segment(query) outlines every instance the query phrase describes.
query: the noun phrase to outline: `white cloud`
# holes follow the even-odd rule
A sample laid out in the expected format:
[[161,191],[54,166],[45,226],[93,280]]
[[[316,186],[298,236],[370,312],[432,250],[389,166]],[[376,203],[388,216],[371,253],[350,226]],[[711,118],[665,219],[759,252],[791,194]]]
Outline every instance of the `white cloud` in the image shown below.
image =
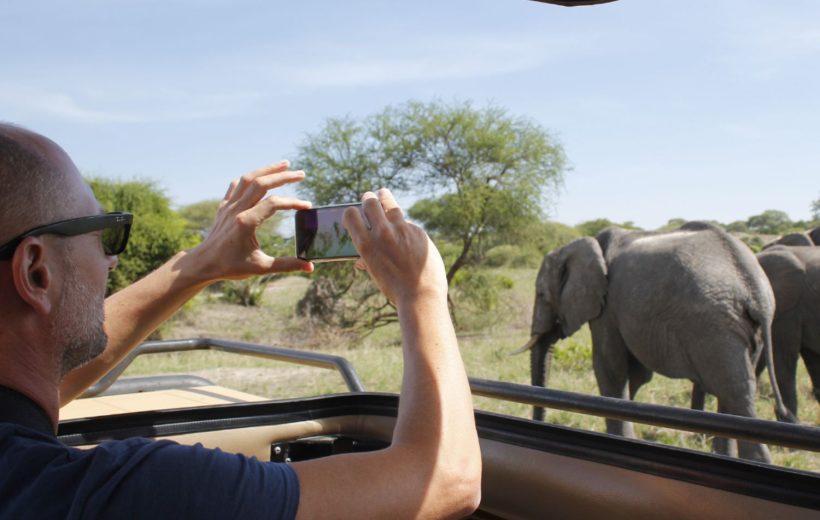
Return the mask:
[[[233,56],[222,60],[232,59],[233,65],[252,73],[277,74],[277,82],[305,87],[322,88],[352,86],[371,86],[441,80],[458,80],[499,76],[536,69],[556,59],[568,59],[583,51],[595,39],[585,35],[563,35],[554,38],[523,36],[494,36],[451,35],[444,37],[427,37],[414,43],[380,48],[315,44],[311,47],[291,51],[280,48],[270,48],[246,54],[239,65]],[[292,61],[279,58],[290,55],[299,56]]]
[[[118,102],[113,96],[98,92],[96,96],[89,96],[74,92],[70,93],[19,84],[0,84],[0,107],[4,111],[17,110],[28,111],[85,123],[139,123],[205,119],[228,116],[247,110],[262,97],[253,93],[237,94],[208,94],[165,90],[161,92],[142,89],[138,98],[130,97],[126,103]],[[123,92],[118,92],[116,98],[123,99]],[[122,108],[124,104],[141,108]]]

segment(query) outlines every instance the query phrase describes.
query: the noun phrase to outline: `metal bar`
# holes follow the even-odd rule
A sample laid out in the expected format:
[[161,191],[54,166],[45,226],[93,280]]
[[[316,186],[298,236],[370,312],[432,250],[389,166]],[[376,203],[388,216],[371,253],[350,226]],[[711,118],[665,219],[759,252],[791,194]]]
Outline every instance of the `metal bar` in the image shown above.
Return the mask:
[[180,340],[152,341],[142,343],[132,350],[127,356],[96,383],[80,396],[82,398],[93,397],[101,394],[110,387],[134,360],[138,356],[147,354],[204,350],[212,350],[249,355],[267,359],[336,370],[340,373],[349,391],[354,392],[364,392],[365,388],[352,365],[343,357],[321,353],[300,351],[286,348],[207,338]]
[[820,428],[739,416],[642,403],[614,398],[581,394],[512,383],[470,378],[472,394],[537,406],[541,406],[620,420],[624,420],[694,432],[704,433],[813,451],[820,452]]

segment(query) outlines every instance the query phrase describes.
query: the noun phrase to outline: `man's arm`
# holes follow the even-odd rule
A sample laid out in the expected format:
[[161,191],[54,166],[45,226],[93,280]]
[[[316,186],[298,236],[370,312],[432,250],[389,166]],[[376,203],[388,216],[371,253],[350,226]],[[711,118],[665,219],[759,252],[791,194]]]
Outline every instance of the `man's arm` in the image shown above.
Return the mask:
[[273,196],[264,198],[268,191],[286,184],[300,181],[305,177],[302,171],[288,171],[288,162],[283,162],[249,173],[231,184],[220,206],[214,225],[206,239],[192,250],[179,253],[165,264],[139,281],[107,298],[105,304],[105,329],[109,339],[105,351],[93,361],[69,373],[60,386],[60,405],[65,405],[79,395],[111,369],[162,323],[198,292],[215,281],[227,279],[239,279],[261,274],[299,270],[310,272],[313,264],[291,257],[272,258],[261,251],[255,235],[256,229],[277,210],[310,208],[310,202]]
[[298,518],[435,518],[464,517],[476,509],[480,499],[481,457],[475,425],[470,391],[447,306],[447,282],[441,257],[423,230],[407,221],[388,190],[380,190],[378,199],[371,193],[364,196],[364,211],[371,226],[367,227],[356,209],[348,209],[345,215],[345,224],[374,282],[398,308],[404,353],[404,374],[397,421],[391,446],[381,451],[359,454],[348,454],[292,464],[299,477],[301,493]]

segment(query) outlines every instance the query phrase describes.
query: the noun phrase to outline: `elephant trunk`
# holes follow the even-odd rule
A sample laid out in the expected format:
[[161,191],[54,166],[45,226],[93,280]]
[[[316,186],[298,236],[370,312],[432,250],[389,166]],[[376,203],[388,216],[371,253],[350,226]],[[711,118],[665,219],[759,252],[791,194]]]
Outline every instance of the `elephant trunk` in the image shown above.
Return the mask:
[[[548,383],[553,355],[553,348],[554,342],[544,341],[544,336],[542,335],[534,347],[530,352],[531,356],[531,384],[534,386],[540,386],[546,388]],[[543,421],[545,412],[543,407],[534,406],[533,411],[533,420]]]
[[[514,352],[513,354],[518,354],[528,350],[530,351],[531,373],[531,385],[536,386],[547,387],[549,378],[553,353],[553,348],[556,341],[563,339],[564,335],[561,333],[560,328],[556,326],[552,331],[547,333],[533,334],[530,339],[525,345]],[[543,407],[534,407],[533,412],[533,419],[542,421],[544,417],[544,411]]]

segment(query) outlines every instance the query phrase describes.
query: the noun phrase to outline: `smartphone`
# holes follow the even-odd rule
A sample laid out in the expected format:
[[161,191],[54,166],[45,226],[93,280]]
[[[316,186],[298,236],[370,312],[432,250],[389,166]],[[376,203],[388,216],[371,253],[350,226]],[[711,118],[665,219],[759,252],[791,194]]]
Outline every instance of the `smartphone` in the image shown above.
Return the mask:
[[295,226],[296,256],[301,259],[316,262],[325,262],[355,259],[360,258],[351,238],[342,223],[342,217],[346,209],[350,207],[361,208],[361,202],[317,207],[306,210],[298,210],[295,215]]

